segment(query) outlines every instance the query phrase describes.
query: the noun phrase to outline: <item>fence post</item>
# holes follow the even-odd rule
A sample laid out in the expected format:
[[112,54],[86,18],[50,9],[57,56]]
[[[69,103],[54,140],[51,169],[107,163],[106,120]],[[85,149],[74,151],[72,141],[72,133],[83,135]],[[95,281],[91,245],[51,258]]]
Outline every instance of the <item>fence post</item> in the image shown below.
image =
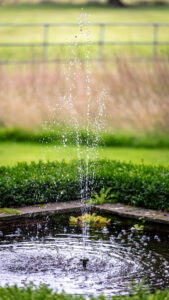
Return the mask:
[[48,60],[48,32],[49,24],[45,23],[47,24],[44,24],[43,35],[43,60],[46,61]]
[[153,37],[154,35],[153,40],[153,56],[154,60],[158,58],[158,31],[159,25],[158,23],[154,23],[153,26]]
[[104,40],[104,35],[105,23],[100,23],[99,26],[100,26],[99,39],[99,57],[101,61],[104,57],[103,56],[104,52],[103,54]]

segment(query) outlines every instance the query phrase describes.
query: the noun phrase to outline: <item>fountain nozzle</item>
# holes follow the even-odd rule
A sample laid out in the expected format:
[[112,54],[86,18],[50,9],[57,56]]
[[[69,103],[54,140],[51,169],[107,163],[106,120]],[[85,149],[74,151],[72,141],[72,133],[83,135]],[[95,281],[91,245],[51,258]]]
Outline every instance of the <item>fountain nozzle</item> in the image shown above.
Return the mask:
[[87,262],[90,260],[88,258],[84,258],[79,260],[82,262],[83,269],[86,270]]

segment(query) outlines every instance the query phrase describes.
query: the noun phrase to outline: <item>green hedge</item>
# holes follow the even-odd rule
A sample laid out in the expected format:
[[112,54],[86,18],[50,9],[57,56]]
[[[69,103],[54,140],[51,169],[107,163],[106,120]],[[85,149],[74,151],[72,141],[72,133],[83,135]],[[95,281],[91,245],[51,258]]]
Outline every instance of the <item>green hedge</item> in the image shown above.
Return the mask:
[[[62,293],[58,293],[54,291],[48,287],[44,285],[35,288],[34,286],[30,285],[19,288],[19,287],[15,286],[12,286],[0,287],[0,300],[34,300],[49,300],[47,299],[54,300],[84,300],[87,298],[79,295],[73,295],[67,294],[63,292]],[[154,294],[152,294],[145,289],[141,290],[142,289],[138,289],[132,296],[115,296],[109,297],[109,299],[116,300],[169,300],[169,291],[165,290],[166,291],[161,291],[157,290]],[[106,300],[107,298],[102,295],[101,296],[95,297],[90,296],[89,299],[92,300]]]
[[[90,130],[89,135],[85,129],[80,129],[78,133],[79,135],[79,140],[81,145],[96,145],[110,147],[114,146],[121,147],[133,147],[156,148],[169,148],[169,136],[167,133],[163,135],[157,132],[151,133],[146,133],[141,135],[122,132],[112,133],[101,132],[99,136],[99,140],[94,131]],[[58,127],[48,130],[44,130],[32,131],[24,129],[14,128],[0,128],[0,142],[8,141],[21,142],[27,142],[47,144],[52,143],[59,145],[64,143],[65,140],[66,144],[76,145],[77,141],[77,134],[73,128],[63,127]]]
[[[70,163],[60,162],[36,163],[32,162],[29,166],[27,163],[20,163],[14,167],[0,167],[0,207],[5,207],[37,204],[40,203],[60,201],[67,201],[80,199],[80,191],[86,188],[86,173],[87,167],[85,161],[75,161]],[[117,197],[118,202],[154,209],[169,209],[169,168],[140,165],[136,165],[128,163],[123,163],[115,161],[90,161],[88,164],[88,196],[90,196],[92,191],[99,192],[101,188],[105,188],[112,187],[112,191]],[[81,172],[81,178],[79,175]]]

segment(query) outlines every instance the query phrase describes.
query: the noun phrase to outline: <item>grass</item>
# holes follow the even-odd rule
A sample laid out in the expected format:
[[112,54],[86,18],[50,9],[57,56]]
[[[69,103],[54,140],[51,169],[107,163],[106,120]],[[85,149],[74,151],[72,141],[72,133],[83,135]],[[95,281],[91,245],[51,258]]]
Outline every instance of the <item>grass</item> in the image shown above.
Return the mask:
[[[59,123],[64,121],[67,125],[71,126],[75,125],[75,119],[80,126],[85,126],[87,122],[88,104],[90,100],[90,113],[89,117],[90,125],[102,129],[109,130],[111,134],[117,130],[133,132],[137,135],[140,133],[152,132],[156,128],[163,134],[167,133],[169,126],[169,65],[162,62],[158,62],[154,64],[132,64],[123,59],[116,62],[113,67],[104,65],[99,65],[92,64],[90,77],[85,66],[74,65],[72,66],[68,64],[66,67],[58,65],[51,67],[47,65],[37,66],[29,66],[28,68],[18,67],[14,71],[0,67],[0,124],[7,128],[12,126],[19,127],[35,128],[43,124],[46,129],[46,121],[51,123],[47,129],[51,129]],[[87,88],[90,88],[90,98],[87,93]],[[72,95],[72,99],[70,102],[70,95]]]
[[[64,160],[67,162],[78,158],[77,148],[74,146],[67,146],[41,145],[29,143],[18,143],[4,142],[0,144],[0,165],[13,166],[19,162],[23,162],[25,161],[29,163],[32,161],[38,162],[39,160],[46,161],[53,161],[55,160],[60,161]],[[100,148],[92,150],[92,149],[87,152],[85,147],[80,147],[80,158],[85,158],[88,153],[91,159],[103,159],[118,160],[127,162],[140,163],[155,165],[169,166],[169,149],[150,149],[138,148],[116,147]]]
[[[48,22],[66,22],[68,21],[73,22],[78,21],[78,17],[81,12],[82,5],[70,5],[58,4],[54,5],[50,4],[44,4],[39,4],[6,5],[0,7],[0,12],[1,22],[16,22],[16,14],[17,16],[17,22],[37,23]],[[167,6],[156,5],[148,7],[146,5],[141,7],[113,8],[108,7],[110,6],[88,5],[83,5],[85,12],[91,15],[91,22],[98,22],[100,21],[105,22],[111,22],[112,20],[115,22],[131,22],[131,20],[134,22],[139,22],[144,20],[146,22],[169,22],[169,14],[168,16],[169,7]]]
[[[1,23],[31,23],[64,22],[79,22],[79,17],[82,12],[81,7],[83,5],[76,5],[72,6],[68,4],[66,5],[62,4],[58,5],[50,4],[21,4],[19,5],[8,5],[0,6],[0,17]],[[146,6],[122,8],[111,8],[105,5],[89,5],[84,7],[84,11],[91,22],[169,22],[169,6],[161,6],[156,5],[148,7]],[[153,28],[136,27],[130,28],[126,27],[115,28],[107,27],[105,31],[105,41],[129,41],[152,41],[153,37]],[[29,42],[42,42],[43,36],[43,30],[40,26],[36,28],[2,27],[0,29],[0,42],[8,43],[9,42],[20,42],[24,43]],[[22,47],[14,47],[13,49],[8,47],[0,48],[0,54],[1,60],[32,59],[42,59],[43,51],[41,47],[24,47],[24,52]],[[60,31],[60,28],[54,27],[49,30],[49,42],[58,42],[75,41],[75,35],[78,35],[78,40],[86,41],[86,38],[80,36],[79,28],[71,27],[63,27]],[[140,55],[148,57],[152,57],[152,47],[148,46],[136,46],[132,48],[129,46],[115,46],[111,47],[105,47],[104,57],[112,57],[112,53],[117,54],[124,53],[131,55]],[[66,58],[70,58],[70,52],[73,50],[68,47],[60,46],[62,47],[55,46],[57,47],[49,47],[48,54],[50,59],[54,59],[58,57]],[[159,29],[159,41],[169,41],[168,32],[168,28],[163,27]],[[96,27],[91,27],[90,32],[90,39],[96,42],[99,38],[99,29]],[[165,46],[159,46],[159,53],[163,56],[168,58],[169,47]],[[90,50],[91,52],[91,57],[98,57],[99,53],[98,47],[92,46]],[[85,47],[81,47],[79,51],[77,47],[77,54],[80,50],[80,55],[85,57]]]

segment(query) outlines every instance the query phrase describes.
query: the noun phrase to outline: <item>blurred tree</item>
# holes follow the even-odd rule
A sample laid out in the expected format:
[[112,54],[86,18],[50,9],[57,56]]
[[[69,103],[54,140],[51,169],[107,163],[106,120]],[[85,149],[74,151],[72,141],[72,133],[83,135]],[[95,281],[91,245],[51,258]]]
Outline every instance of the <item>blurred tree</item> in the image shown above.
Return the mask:
[[124,3],[120,0],[108,0],[108,3],[111,5],[115,6],[120,7],[124,6]]

